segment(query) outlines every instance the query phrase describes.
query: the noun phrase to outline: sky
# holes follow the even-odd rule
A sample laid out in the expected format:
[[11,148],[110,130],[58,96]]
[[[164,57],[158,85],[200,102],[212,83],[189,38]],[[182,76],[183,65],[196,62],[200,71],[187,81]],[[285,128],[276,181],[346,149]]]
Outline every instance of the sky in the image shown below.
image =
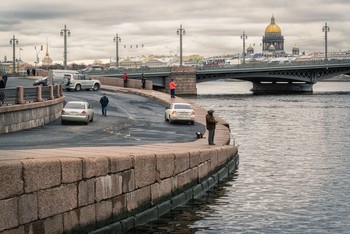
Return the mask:
[[[15,47],[15,56],[33,65],[37,55],[41,61],[45,55],[46,46],[48,42],[48,53],[55,63],[63,63],[64,51],[64,37],[59,34],[65,27],[70,31],[70,35],[67,39],[67,57],[68,63],[91,63],[95,60],[110,61],[115,61],[117,44],[113,40],[117,34],[120,39],[118,43],[120,59],[137,56],[150,55],[180,55],[180,36],[176,33],[181,24],[186,31],[182,38],[183,55],[219,56],[242,53],[243,43],[241,36],[244,32],[248,37],[245,42],[247,47],[251,44],[256,52],[262,52],[261,42],[266,28],[270,23],[272,15],[275,17],[276,23],[281,29],[285,40],[285,51],[290,54],[295,44],[308,54],[315,52],[323,52],[325,47],[325,34],[322,29],[326,22],[330,29],[327,35],[328,51],[345,51],[349,49],[350,39],[350,0],[344,0],[229,0],[123,0],[62,0],[58,1],[50,0],[14,0],[1,2],[0,13],[0,61],[13,59],[13,46],[9,41],[15,37],[18,42]],[[42,44],[45,51],[39,51]]]

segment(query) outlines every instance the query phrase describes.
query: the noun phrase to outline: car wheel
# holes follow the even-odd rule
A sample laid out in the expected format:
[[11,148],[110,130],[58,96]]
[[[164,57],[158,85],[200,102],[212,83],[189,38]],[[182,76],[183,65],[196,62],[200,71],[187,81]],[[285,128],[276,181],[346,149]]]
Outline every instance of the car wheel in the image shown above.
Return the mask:
[[62,125],[66,124],[66,121],[62,120],[61,119],[61,123]]
[[171,125],[174,121],[173,120],[169,118],[169,122]]
[[196,123],[193,121],[192,120],[191,125],[194,125]]
[[168,121],[166,114],[164,116],[165,121]]
[[93,115],[90,121],[91,123],[92,121],[93,123],[94,117]]
[[100,85],[96,83],[95,85],[94,83],[93,90],[94,91],[98,91],[100,89]]
[[75,88],[76,91],[81,91],[81,85],[79,84],[77,84]]

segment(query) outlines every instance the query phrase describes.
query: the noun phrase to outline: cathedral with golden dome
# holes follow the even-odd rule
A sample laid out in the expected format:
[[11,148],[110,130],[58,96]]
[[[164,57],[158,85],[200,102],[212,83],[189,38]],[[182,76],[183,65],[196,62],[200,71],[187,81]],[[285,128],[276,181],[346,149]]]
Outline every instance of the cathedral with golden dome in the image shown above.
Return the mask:
[[271,23],[267,26],[265,30],[265,34],[262,39],[262,52],[264,53],[281,54],[285,54],[284,47],[284,38],[281,31],[280,27],[276,24],[274,15],[271,18]]

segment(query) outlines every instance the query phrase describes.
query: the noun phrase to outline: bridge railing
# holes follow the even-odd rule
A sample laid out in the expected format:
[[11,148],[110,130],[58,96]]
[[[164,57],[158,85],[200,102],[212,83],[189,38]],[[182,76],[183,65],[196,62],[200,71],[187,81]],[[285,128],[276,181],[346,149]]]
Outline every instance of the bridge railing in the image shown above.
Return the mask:
[[[330,60],[326,61],[322,60],[310,61],[288,61],[290,60],[267,62],[248,62],[244,64],[233,65],[213,66],[197,66],[196,69],[198,71],[215,70],[232,69],[239,69],[262,68],[274,68],[279,67],[279,68],[295,66],[302,66],[323,65],[350,64],[350,59],[344,59],[342,60]],[[139,68],[130,68],[103,70],[97,70],[86,72],[84,74],[93,75],[108,75],[119,76],[121,77],[124,72],[127,72],[130,77],[138,77],[142,73],[148,74],[157,73],[171,73],[171,67],[141,67]]]
[[55,85],[31,87],[27,88],[23,88],[22,86],[15,88],[0,89],[0,106],[7,105],[25,104],[26,103],[39,102],[47,100],[52,100],[56,98],[62,97],[62,89],[60,84]]
[[85,72],[85,74],[92,75],[107,75],[109,74],[114,75],[118,75],[122,76],[124,72],[128,72],[126,73],[131,74],[152,73],[165,72],[170,72],[170,67],[151,67],[153,68],[147,67],[139,67],[141,68],[136,68],[120,69],[102,70],[97,70],[93,71]]
[[240,69],[259,68],[280,67],[301,66],[320,65],[330,64],[328,65],[336,64],[350,64],[350,60],[346,59],[343,60],[330,60],[326,61],[322,60],[316,61],[283,61],[263,62],[259,62],[249,63],[234,65],[212,66],[199,66],[198,65],[197,70],[211,70],[230,69]]

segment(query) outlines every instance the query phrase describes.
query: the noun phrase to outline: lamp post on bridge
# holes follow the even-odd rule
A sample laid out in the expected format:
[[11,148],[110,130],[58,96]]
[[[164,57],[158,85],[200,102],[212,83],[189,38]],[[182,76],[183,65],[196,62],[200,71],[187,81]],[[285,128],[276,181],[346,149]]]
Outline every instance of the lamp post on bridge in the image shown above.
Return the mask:
[[241,39],[243,39],[243,54],[242,52],[243,57],[242,64],[245,64],[245,54],[246,56],[245,47],[245,41],[248,37],[246,33],[245,32],[244,30],[242,36],[241,34]]
[[328,59],[327,52],[328,54],[327,49],[327,33],[330,32],[330,28],[327,24],[327,23],[326,21],[325,26],[323,26],[322,31],[325,32],[325,61],[329,60]]
[[67,70],[67,36],[70,36],[71,35],[70,30],[69,31],[66,27],[66,25],[64,25],[64,29],[61,30],[60,35],[63,36],[64,36],[64,70]]
[[12,39],[10,39],[10,44],[14,45],[13,46],[13,74],[17,73],[16,72],[16,62],[15,49],[16,43],[18,46],[18,41],[15,37],[15,36],[14,34]]
[[185,30],[186,29],[182,28],[182,24],[180,24],[180,28],[178,29],[177,30],[177,35],[181,36],[180,37],[180,66],[184,65],[181,63],[183,63],[182,56],[182,36],[185,35]]
[[118,43],[121,42],[121,39],[118,35],[117,33],[113,40],[115,43],[116,41],[116,67],[119,67],[119,57],[118,52],[119,48]]
[[40,49],[36,49],[38,48],[35,46],[34,47],[36,53],[36,57],[34,63],[35,68],[39,62],[39,54],[42,50],[43,52],[43,45],[40,45]]

